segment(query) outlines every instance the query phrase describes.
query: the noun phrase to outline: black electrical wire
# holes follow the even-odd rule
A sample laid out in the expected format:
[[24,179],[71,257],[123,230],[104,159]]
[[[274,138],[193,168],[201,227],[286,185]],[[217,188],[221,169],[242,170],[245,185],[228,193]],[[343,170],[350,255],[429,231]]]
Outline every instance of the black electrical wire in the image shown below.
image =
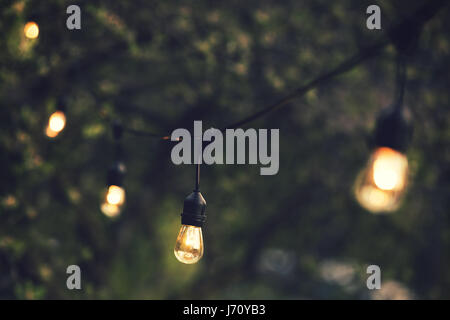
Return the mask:
[[[383,48],[390,42],[385,40],[366,48],[348,59],[329,72],[324,73],[289,94],[275,103],[266,107],[259,111],[243,119],[218,129],[221,131],[236,128],[254,121],[277,109],[286,105],[295,99],[305,94],[312,89],[330,80],[335,77],[348,71],[365,60],[376,55]],[[153,132],[140,130],[124,127],[124,131],[133,135],[160,139],[161,140],[170,140],[170,135],[161,135],[163,134]]]
[[[425,22],[430,19],[444,6],[449,3],[444,0],[439,1],[427,2],[412,15],[390,29],[387,33],[387,37],[371,46],[365,48],[346,60],[330,71],[323,73],[308,83],[300,87],[275,103],[266,107],[261,110],[242,119],[221,128],[220,131],[230,128],[231,129],[245,125],[262,117],[286,105],[295,99],[305,94],[312,89],[350,70],[364,61],[379,54],[382,49],[392,42],[397,48],[402,47],[406,50],[405,41],[411,43],[412,41],[405,39],[404,35],[414,33],[413,36],[417,38]],[[397,101],[403,102],[404,88],[406,80],[406,65],[404,53],[399,54],[400,59],[397,64]],[[161,140],[170,140],[170,135],[164,135],[159,133],[123,127],[125,131],[136,136],[142,136],[154,138]],[[411,29],[411,23],[414,27],[415,33]]]
[[200,177],[200,165],[202,164],[198,163],[196,165],[196,174],[195,187],[194,191],[197,192],[199,191]]
[[400,111],[401,111],[403,104],[404,95],[406,83],[406,75],[407,71],[406,60],[406,56],[401,53],[397,53],[396,73],[396,77],[395,102],[395,107]]
[[229,128],[235,128],[251,122],[287,104],[293,100],[305,94],[312,89],[330,80],[335,77],[348,71],[365,60],[375,55],[390,42],[387,41],[382,41],[374,45],[366,48],[343,62],[332,70],[324,73],[303,86],[297,89],[274,104],[270,105],[254,114],[220,129],[222,131]]

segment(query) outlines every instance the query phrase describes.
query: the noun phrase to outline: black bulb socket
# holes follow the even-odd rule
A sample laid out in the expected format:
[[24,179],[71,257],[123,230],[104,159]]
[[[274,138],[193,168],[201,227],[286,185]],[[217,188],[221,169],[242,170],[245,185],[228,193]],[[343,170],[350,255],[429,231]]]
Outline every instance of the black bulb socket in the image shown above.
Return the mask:
[[413,128],[410,121],[406,117],[402,108],[394,108],[396,107],[383,110],[378,117],[376,124],[374,142],[376,147],[388,147],[403,153],[406,151],[411,141]]
[[113,137],[115,141],[118,141],[122,138],[123,134],[123,127],[120,121],[118,120],[114,120],[112,124],[112,129]]
[[189,225],[193,226],[202,227],[206,219],[205,208],[206,210],[206,202],[199,190],[194,190],[189,196],[188,195],[184,201],[183,213],[182,211],[181,216],[181,223],[184,225]]
[[125,173],[126,173],[126,168],[122,161],[117,161],[112,164],[112,165],[108,170],[107,178],[107,182],[108,186],[114,185],[118,186],[122,186]]
[[38,15],[34,13],[28,13],[30,14],[26,14],[25,20],[26,18],[26,23],[29,22],[34,22],[38,24],[40,19]]

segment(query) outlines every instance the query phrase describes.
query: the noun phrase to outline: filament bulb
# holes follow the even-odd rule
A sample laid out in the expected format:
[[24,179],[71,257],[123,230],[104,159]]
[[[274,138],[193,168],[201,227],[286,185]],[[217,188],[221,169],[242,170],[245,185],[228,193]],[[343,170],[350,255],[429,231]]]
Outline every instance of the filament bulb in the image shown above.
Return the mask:
[[388,212],[395,211],[399,206],[407,184],[408,168],[408,162],[405,155],[388,147],[380,147],[374,151],[365,169],[359,174],[355,184],[355,194],[357,199],[362,206],[368,210],[374,212]]
[[66,124],[66,118],[64,112],[60,111],[55,111],[49,118],[48,124],[46,130],[46,135],[51,138],[53,138],[57,136],[64,128]]
[[177,259],[181,262],[187,264],[193,264],[198,262],[202,258],[204,249],[203,246],[203,240],[201,227],[199,227],[188,225],[182,225],[175,244],[174,253]]
[[39,33],[39,28],[36,22],[31,21],[27,23],[26,24],[24,27],[24,33],[27,38],[31,39],[35,39],[38,37]]
[[108,188],[102,204],[101,205],[101,211],[107,216],[112,218],[117,216],[121,213],[123,206],[125,202],[125,190],[121,187],[114,185],[108,186]]

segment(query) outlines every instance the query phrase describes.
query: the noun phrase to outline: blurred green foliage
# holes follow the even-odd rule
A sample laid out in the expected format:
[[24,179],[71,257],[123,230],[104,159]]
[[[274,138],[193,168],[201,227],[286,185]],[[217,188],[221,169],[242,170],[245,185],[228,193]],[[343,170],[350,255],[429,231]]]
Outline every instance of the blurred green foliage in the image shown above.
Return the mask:
[[[183,200],[193,187],[193,166],[174,166],[170,160],[171,144],[142,137],[125,136],[127,206],[120,218],[112,222],[100,212],[99,205],[113,151],[110,129],[100,113],[117,116],[130,127],[167,133],[178,127],[192,128],[193,120],[203,120],[204,126],[223,126],[260,109],[336,65],[384,32],[388,27],[412,12],[422,1],[381,2],[383,31],[367,31],[365,24],[367,1],[193,1],[78,1],[82,11],[82,30],[70,31],[65,28],[67,0],[35,1],[1,0],[0,13],[0,298],[39,299],[130,299],[265,298],[282,299],[371,298],[365,284],[365,266],[376,263],[382,269],[382,281],[406,296],[424,298],[450,298],[450,228],[448,211],[450,190],[449,33],[448,7],[425,26],[418,47],[409,64],[405,103],[413,115],[415,127],[414,139],[408,155],[412,169],[410,190],[401,209],[390,216],[372,215],[360,208],[352,195],[353,180],[370,153],[366,143],[378,112],[391,103],[394,89],[394,51],[391,45],[380,55],[266,117],[249,125],[254,128],[280,128],[280,170],[277,176],[259,176],[259,166],[210,166],[202,168],[202,191],[208,204],[208,220],[204,229],[205,255],[198,265],[180,265],[173,254]],[[57,139],[48,140],[43,133],[49,115],[56,107],[57,97],[64,95],[67,99],[67,127]],[[82,291],[69,291],[66,287],[66,267],[72,263],[82,267]],[[39,39],[29,40],[23,37],[23,27],[31,15],[40,26]]]

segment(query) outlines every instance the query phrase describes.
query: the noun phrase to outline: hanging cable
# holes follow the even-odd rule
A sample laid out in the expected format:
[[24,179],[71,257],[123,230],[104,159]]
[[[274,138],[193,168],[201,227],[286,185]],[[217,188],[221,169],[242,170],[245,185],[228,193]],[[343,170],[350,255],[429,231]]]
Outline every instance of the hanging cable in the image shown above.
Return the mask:
[[111,125],[114,142],[114,152],[115,156],[112,164],[108,170],[107,177],[107,188],[100,207],[101,211],[108,217],[113,218],[117,217],[123,209],[125,202],[125,189],[123,186],[123,182],[126,171],[125,165],[123,162],[123,150],[121,140],[123,133],[123,127],[119,120],[114,120]]
[[195,187],[194,191],[198,192],[199,191],[200,175],[200,163],[199,163],[197,164],[196,165],[196,174]]
[[398,53],[397,55],[396,70],[396,87],[395,98],[394,102],[396,107],[397,108],[401,110],[403,105],[403,101],[405,89],[406,81],[406,57],[403,53]]
[[115,161],[122,161],[123,153],[121,141],[123,134],[124,129],[120,121],[115,119],[112,123],[112,131],[114,142]]
[[[286,105],[290,102],[322,84],[327,82],[335,77],[344,73],[356,66],[380,53],[388,44],[393,43],[404,56],[417,42],[418,36],[425,22],[432,18],[447,2],[443,0],[438,0],[431,3],[427,2],[410,16],[387,31],[388,36],[376,43],[361,50],[356,54],[346,60],[330,71],[323,73],[308,83],[295,90],[275,103],[264,108],[248,116],[243,119],[222,127],[218,130],[222,131],[239,127],[254,121]],[[398,78],[399,90],[396,98],[402,103],[404,88],[406,63],[403,57],[402,62],[398,64]],[[127,132],[139,136],[143,136],[165,140],[170,140],[170,135],[165,135],[157,133],[129,128],[123,128]]]

